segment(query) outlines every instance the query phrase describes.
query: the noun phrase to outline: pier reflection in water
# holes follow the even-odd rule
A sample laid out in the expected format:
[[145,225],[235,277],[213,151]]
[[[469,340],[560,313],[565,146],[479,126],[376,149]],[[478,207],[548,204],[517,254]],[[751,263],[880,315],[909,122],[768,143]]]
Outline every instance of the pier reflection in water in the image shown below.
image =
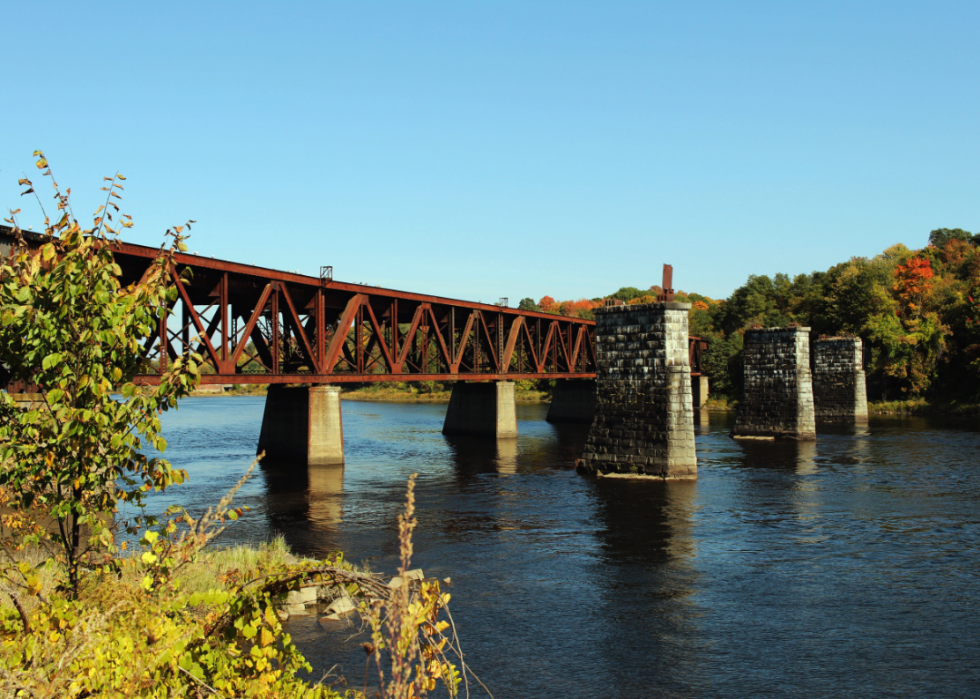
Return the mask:
[[[419,472],[416,564],[431,575],[452,576],[453,611],[469,660],[498,697],[735,697],[762,694],[808,697],[975,696],[980,685],[978,617],[980,554],[980,435],[970,423],[874,420],[869,426],[821,431],[817,442],[739,442],[729,439],[730,416],[700,411],[695,414],[700,473],[696,484],[582,478],[571,468],[584,443],[586,427],[548,425],[544,406],[519,406],[519,439],[498,442],[441,436],[444,405],[344,404],[347,466],[324,470],[267,463],[238,499],[254,510],[230,530],[225,542],[257,541],[280,531],[298,552],[318,556],[338,548],[377,571],[393,573],[397,564],[396,519],[409,473]],[[263,401],[253,398],[187,400],[178,413],[165,415],[170,460],[191,472],[190,483],[153,500],[153,508],[175,499],[194,508],[213,503],[245,470],[258,434]],[[363,652],[344,643],[348,630],[322,631],[313,616],[290,620],[290,630],[320,674],[338,662],[351,679],[363,676]]]

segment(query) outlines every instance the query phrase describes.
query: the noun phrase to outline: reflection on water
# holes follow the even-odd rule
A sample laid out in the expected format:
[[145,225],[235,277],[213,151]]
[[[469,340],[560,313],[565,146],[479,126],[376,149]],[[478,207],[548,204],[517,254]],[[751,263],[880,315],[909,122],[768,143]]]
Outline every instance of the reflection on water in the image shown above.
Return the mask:
[[487,473],[516,474],[518,466],[518,439],[502,439],[496,440],[481,437],[446,435],[445,439],[452,451],[452,459],[461,478],[468,479]]
[[[280,531],[298,552],[318,556],[339,548],[378,572],[393,573],[397,564],[396,519],[409,473],[418,472],[415,563],[431,575],[452,576],[454,614],[470,663],[498,697],[735,697],[763,695],[805,697],[976,696],[980,681],[977,601],[980,597],[980,433],[969,423],[874,419],[868,426],[822,429],[816,442],[732,441],[730,415],[695,411],[699,481],[670,483],[580,477],[572,467],[584,444],[586,426],[545,423],[545,406],[518,406],[520,439],[498,441],[441,435],[445,406],[344,403],[347,466],[309,469],[288,464],[265,464],[238,498],[253,511],[229,531],[226,542],[260,540]],[[258,434],[263,400],[255,398],[188,400],[177,414],[165,415],[170,460],[191,472],[190,483],[152,501],[153,508],[175,498],[192,509],[212,504],[246,469]],[[363,652],[348,640],[350,629],[322,630],[311,617],[289,620],[290,632],[320,674],[336,664],[351,678],[363,673]]]

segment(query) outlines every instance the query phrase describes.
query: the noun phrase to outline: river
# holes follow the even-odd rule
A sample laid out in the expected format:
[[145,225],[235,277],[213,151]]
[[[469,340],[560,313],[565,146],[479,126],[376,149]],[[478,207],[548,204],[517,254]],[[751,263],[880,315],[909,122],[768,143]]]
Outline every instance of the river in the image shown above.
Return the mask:
[[[787,697],[974,697],[980,695],[980,549],[980,431],[977,420],[873,418],[869,426],[821,431],[817,443],[749,443],[730,440],[731,414],[702,413],[696,426],[700,478],[694,484],[583,478],[571,468],[584,443],[587,426],[554,426],[544,421],[547,405],[518,405],[519,440],[506,442],[445,437],[440,433],[446,405],[343,402],[346,467],[311,469],[281,463],[262,468],[235,500],[252,510],[225,534],[224,544],[262,541],[279,532],[299,554],[321,556],[338,548],[375,571],[393,574],[397,567],[396,522],[409,474],[418,472],[415,562],[428,576],[451,577],[452,610],[468,662],[497,698]],[[150,500],[152,510],[176,501],[195,511],[215,502],[247,468],[257,443],[264,402],[262,397],[189,398],[163,419],[169,460],[190,473],[190,482]],[[290,619],[289,630],[320,676],[334,666],[358,687],[365,671],[361,638],[344,645],[348,630],[323,631],[313,616]],[[473,686],[471,696],[487,696]]]

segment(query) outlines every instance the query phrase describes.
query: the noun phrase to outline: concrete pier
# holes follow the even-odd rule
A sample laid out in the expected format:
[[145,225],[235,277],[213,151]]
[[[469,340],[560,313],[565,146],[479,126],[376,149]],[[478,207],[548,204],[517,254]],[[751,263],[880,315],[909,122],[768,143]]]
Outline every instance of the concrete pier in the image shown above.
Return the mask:
[[708,401],[709,395],[709,382],[707,376],[703,376],[692,377],[692,403],[695,410],[697,410],[705,407]]
[[812,379],[810,367],[809,328],[803,327],[750,328],[745,334],[744,395],[737,412],[735,424],[731,433],[733,437],[779,438],[805,440],[816,438]]
[[269,387],[257,453],[266,452],[266,458],[270,461],[289,461],[297,464],[318,465],[344,464],[343,434],[340,397],[340,387],[334,386],[292,387],[274,385]]
[[813,390],[816,422],[827,424],[855,424],[868,422],[868,414],[865,373],[863,367],[863,347],[861,337],[831,337],[820,339],[814,342]]
[[509,381],[489,382],[469,382],[457,381],[453,388],[443,428],[443,434],[485,436],[500,438],[516,438],[518,434],[517,427],[514,383]]
[[604,475],[649,476],[667,480],[697,478],[688,341],[688,312],[691,304],[671,302],[627,306],[609,306],[596,309],[597,331],[597,399],[595,415],[579,465],[581,470]]
[[572,423],[591,424],[595,414],[596,394],[596,382],[592,380],[579,380],[572,379],[556,381],[546,420],[552,423]]

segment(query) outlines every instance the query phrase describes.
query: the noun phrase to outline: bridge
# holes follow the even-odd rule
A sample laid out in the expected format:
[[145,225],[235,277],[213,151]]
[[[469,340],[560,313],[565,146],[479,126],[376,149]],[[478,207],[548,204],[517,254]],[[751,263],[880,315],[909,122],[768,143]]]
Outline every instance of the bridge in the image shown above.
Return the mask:
[[[322,267],[317,277],[179,252],[168,274],[178,293],[169,314],[144,344],[147,370],[135,379],[142,384],[156,384],[168,364],[189,350],[203,356],[202,384],[270,384],[259,447],[285,459],[327,463],[344,461],[338,384],[392,381],[454,381],[444,432],[516,437],[513,380],[557,379],[549,420],[591,422],[596,404],[595,380],[600,363],[596,321],[510,308],[505,304],[485,304],[334,280],[331,267]],[[112,243],[122,285],[139,281],[159,253],[159,249],[120,241]],[[686,357],[671,359],[688,367],[691,376],[700,378],[705,341],[687,335],[686,312],[682,340]],[[661,305],[674,306],[670,267],[666,265]],[[0,253],[6,253],[16,241],[12,228],[0,227]],[[21,232],[29,247],[39,247],[45,236]]]
[[[149,372],[138,377],[139,383],[154,384],[168,363],[190,349],[204,359],[202,384],[313,384],[391,381],[470,381],[543,379],[594,379],[596,375],[596,321],[357,284],[334,280],[330,266],[315,277],[179,252],[169,275],[179,294],[170,309],[171,315],[145,343]],[[160,252],[157,248],[121,242],[112,246],[122,285],[137,282]],[[692,376],[700,376],[705,342],[693,336],[688,343]],[[13,244],[13,231],[0,225],[0,252]],[[42,236],[24,232],[29,243],[40,244]]]

